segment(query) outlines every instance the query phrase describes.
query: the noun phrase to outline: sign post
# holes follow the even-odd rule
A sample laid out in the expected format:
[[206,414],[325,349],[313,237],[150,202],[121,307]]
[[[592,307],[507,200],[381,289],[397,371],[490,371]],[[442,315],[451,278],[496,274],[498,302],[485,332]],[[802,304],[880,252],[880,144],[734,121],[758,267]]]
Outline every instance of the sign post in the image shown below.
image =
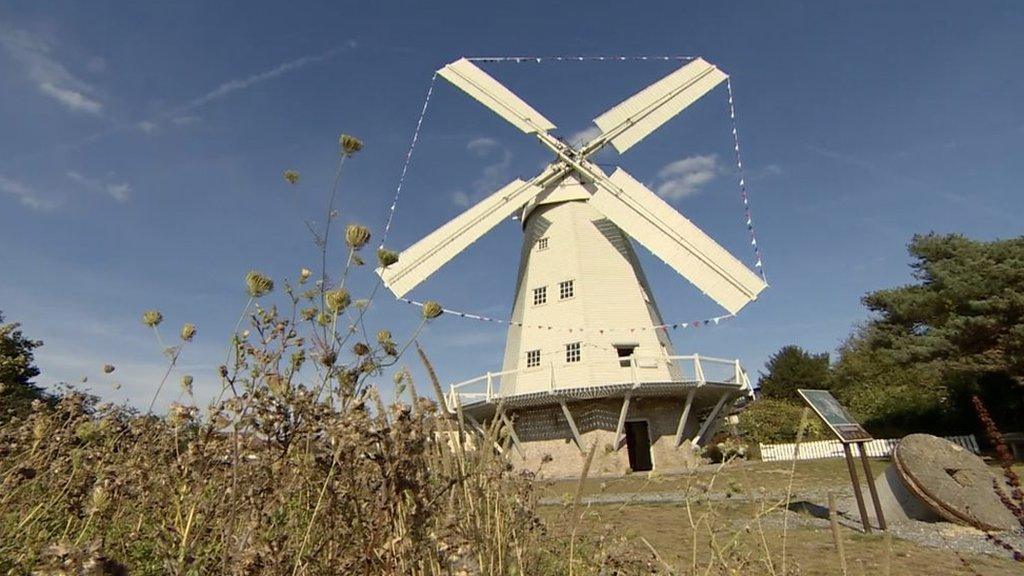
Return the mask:
[[866,533],[872,532],[857,474],[851,445],[856,445],[859,451],[873,505],[880,530],[887,530],[886,524],[873,480],[865,448],[865,444],[873,439],[869,433],[851,417],[844,407],[826,390],[799,389],[798,393],[802,398],[826,424],[842,443],[846,461],[863,526]]

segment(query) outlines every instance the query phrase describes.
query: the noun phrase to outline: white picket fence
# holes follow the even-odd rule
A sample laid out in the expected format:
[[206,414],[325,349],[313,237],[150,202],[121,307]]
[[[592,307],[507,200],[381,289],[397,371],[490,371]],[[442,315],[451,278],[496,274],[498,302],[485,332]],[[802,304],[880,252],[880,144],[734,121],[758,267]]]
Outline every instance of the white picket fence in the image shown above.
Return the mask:
[[[798,460],[822,459],[827,458],[844,458],[842,443],[837,440],[825,440],[823,441],[801,442],[799,449]],[[795,443],[785,444],[760,444],[761,460],[766,461],[782,461],[794,459]],[[863,444],[869,457],[886,457],[890,455],[900,439],[876,439]],[[947,436],[946,439],[967,449],[974,453],[978,453],[979,449],[977,441],[974,435]]]

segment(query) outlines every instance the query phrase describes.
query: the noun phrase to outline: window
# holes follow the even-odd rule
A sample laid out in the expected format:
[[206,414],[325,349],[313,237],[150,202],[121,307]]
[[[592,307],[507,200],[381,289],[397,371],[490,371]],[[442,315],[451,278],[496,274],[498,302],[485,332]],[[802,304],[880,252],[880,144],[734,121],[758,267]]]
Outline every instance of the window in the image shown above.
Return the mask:
[[559,298],[562,300],[574,297],[574,280],[567,280],[569,281],[559,282]]
[[546,286],[533,289],[533,303],[536,307],[536,305],[546,304]]
[[537,240],[537,249],[540,250],[544,250],[548,248],[549,241],[548,237],[543,237]]
[[615,344],[614,346],[616,350],[619,361],[621,367],[631,367],[631,360],[637,347],[637,344]]
[[581,358],[581,343],[579,342],[572,343],[566,344],[566,363],[576,363],[580,362]]
[[527,352],[526,357],[526,366],[529,368],[540,366],[541,352],[540,350],[532,350]]

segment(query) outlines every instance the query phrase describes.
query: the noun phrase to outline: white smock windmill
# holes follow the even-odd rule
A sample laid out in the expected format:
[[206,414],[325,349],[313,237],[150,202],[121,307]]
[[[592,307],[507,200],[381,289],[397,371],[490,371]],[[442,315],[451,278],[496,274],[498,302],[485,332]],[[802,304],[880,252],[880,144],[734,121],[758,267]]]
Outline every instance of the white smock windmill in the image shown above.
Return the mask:
[[609,471],[686,465],[687,459],[672,455],[705,439],[728,399],[749,392],[749,380],[737,361],[676,355],[629,238],[639,243],[733,315],[765,289],[765,282],[704,232],[620,167],[608,175],[589,159],[608,144],[623,153],[728,78],[718,67],[697,58],[594,119],[601,134],[576,148],[550,134],[554,124],[469,60],[463,58],[441,68],[437,73],[555,154],[555,159],[534,178],[514,180],[400,253],[399,262],[379,271],[385,284],[401,298],[506,218],[519,215],[524,233],[515,297],[502,370],[453,386],[447,400],[450,408],[457,402],[473,423],[500,417],[523,464],[529,466],[569,448],[576,458],[559,458],[547,468],[555,475],[571,475],[579,470],[579,453],[594,440],[613,446],[596,463]]

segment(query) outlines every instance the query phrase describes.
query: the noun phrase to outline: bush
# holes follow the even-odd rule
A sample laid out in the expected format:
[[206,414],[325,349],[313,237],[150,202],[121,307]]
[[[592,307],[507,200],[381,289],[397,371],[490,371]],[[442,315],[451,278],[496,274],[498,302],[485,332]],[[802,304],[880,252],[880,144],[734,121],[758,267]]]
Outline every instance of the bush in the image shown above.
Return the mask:
[[[792,402],[767,398],[761,398],[748,405],[739,416],[739,429],[742,437],[752,444],[767,443],[787,443],[796,441],[803,406]],[[804,430],[803,441],[825,438],[826,426],[812,411],[808,416]]]

